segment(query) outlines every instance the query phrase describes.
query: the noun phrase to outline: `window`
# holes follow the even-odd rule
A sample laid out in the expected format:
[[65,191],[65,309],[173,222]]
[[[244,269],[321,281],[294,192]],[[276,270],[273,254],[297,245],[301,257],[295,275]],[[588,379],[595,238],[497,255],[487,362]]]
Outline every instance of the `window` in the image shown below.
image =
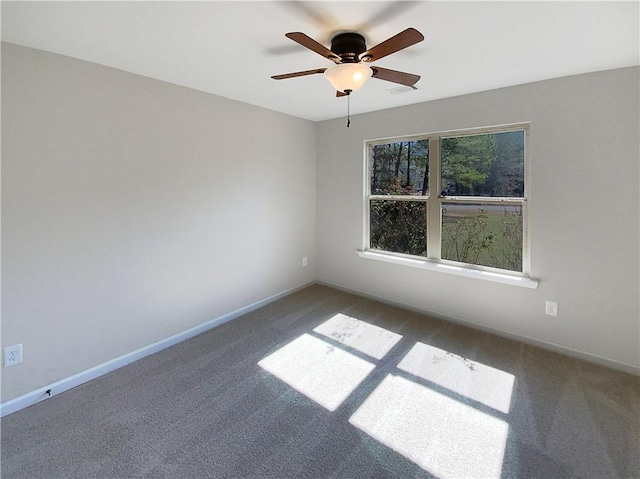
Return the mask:
[[499,272],[528,274],[526,216],[526,183],[525,172],[527,124],[515,126],[432,134],[422,136],[367,142],[366,240],[365,249],[400,256],[417,257],[443,263]]

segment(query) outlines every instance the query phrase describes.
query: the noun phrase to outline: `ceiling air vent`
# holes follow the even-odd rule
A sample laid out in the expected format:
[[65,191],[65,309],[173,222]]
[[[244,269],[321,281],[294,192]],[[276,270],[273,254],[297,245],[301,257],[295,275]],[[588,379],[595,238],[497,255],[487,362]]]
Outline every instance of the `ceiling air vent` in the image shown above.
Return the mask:
[[413,91],[418,89],[417,87],[403,86],[399,86],[401,87],[391,88],[393,89],[388,89],[387,92],[394,95]]

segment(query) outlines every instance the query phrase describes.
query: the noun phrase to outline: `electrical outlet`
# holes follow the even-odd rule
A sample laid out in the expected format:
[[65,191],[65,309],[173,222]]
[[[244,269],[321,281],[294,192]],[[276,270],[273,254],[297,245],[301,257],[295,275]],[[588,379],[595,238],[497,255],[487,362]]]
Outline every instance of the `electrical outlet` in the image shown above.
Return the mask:
[[16,345],[4,348],[4,368],[11,366],[16,365],[22,362],[22,344],[18,344]]
[[308,262],[307,257],[303,257],[302,260],[302,266],[305,267],[307,266]]
[[546,314],[550,316],[557,317],[558,315],[558,303],[556,302],[550,301],[546,301],[546,311],[545,309]]

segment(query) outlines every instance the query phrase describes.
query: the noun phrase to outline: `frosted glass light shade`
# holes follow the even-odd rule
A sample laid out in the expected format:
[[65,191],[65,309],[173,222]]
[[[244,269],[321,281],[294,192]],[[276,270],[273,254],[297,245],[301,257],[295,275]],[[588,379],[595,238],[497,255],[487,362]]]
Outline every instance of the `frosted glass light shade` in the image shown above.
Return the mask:
[[324,73],[325,76],[336,90],[345,93],[348,89],[352,92],[361,88],[373,72],[371,68],[365,65],[358,63],[345,63],[341,64],[338,64],[327,69]]

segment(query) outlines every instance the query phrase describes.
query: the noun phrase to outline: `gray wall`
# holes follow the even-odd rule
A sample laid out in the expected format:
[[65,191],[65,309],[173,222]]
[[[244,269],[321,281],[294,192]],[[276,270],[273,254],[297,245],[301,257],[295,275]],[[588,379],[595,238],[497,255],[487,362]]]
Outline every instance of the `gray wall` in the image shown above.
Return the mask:
[[[637,368],[639,361],[639,171],[638,68],[571,77],[356,116],[347,131],[344,118],[316,124],[233,101],[65,57],[3,43],[2,60],[2,347],[23,343],[24,363],[1,370],[3,402],[312,280],[320,280],[509,334],[554,344],[559,348]],[[532,290],[362,259],[356,253],[362,247],[363,141],[367,139],[531,120],[531,200],[530,204],[532,276],[540,279],[539,289]],[[544,300],[558,300],[561,314],[557,320],[544,315]],[[309,256],[309,267],[301,268],[301,256]]]
[[[318,224],[318,276],[320,280],[489,329],[553,345],[559,349],[633,370],[640,365],[639,272],[639,68],[630,68],[564,78],[441,100],[352,117],[351,128],[346,129],[344,119],[321,122],[318,126],[317,168]],[[356,253],[363,245],[363,140],[519,122],[530,121],[530,181],[531,275],[540,280],[538,289],[533,290],[361,258]],[[559,302],[559,318],[545,315],[545,299]],[[353,95],[352,110],[357,107],[357,95]]]
[[[315,278],[315,124],[241,103],[65,57],[3,43],[2,52],[2,347],[23,343],[24,363],[2,370],[2,402],[11,399],[283,291],[307,283]],[[309,267],[302,268],[301,257],[309,256]]]

